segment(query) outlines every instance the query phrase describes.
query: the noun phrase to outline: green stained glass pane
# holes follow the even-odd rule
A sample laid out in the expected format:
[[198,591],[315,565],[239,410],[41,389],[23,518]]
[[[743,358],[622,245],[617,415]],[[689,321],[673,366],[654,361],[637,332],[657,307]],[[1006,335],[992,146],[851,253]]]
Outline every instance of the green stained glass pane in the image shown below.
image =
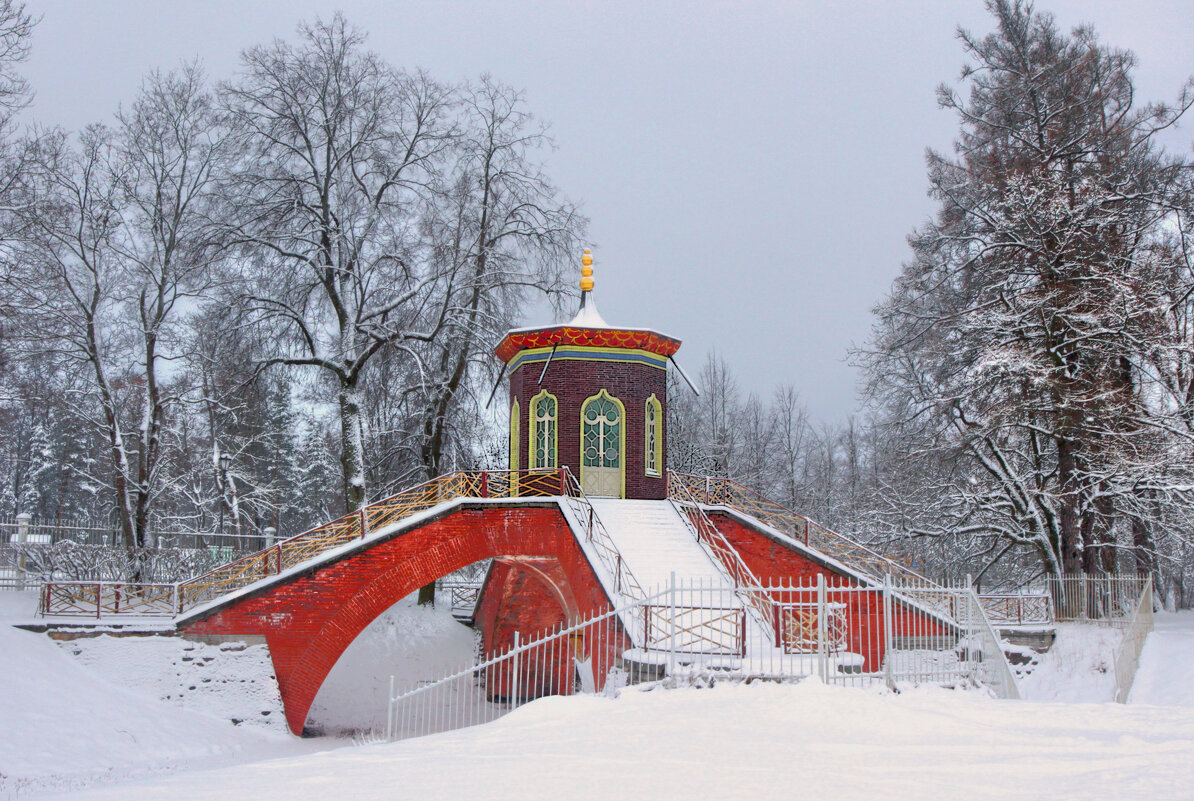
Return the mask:
[[619,408],[612,400],[606,397],[599,397],[586,403],[583,418],[583,462],[584,466],[620,468],[621,434],[621,416]]

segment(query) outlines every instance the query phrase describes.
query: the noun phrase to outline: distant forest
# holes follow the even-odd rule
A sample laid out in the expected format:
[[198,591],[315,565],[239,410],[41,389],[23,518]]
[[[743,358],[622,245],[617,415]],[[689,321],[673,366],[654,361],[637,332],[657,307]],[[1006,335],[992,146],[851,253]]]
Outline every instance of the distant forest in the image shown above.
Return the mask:
[[[544,169],[550,139],[518,90],[488,76],[455,85],[385,62],[343,16],[301,25],[294,37],[248,48],[234,76],[209,78],[195,63],[146,75],[139,95],[82,132],[17,124],[31,92],[20,71],[37,24],[19,2],[0,0],[0,515],[28,513],[43,521],[110,520],[128,545],[151,546],[170,532],[226,530],[252,536],[272,525],[284,537],[447,470],[505,465],[503,423],[484,407],[498,372],[490,348],[533,299],[567,310],[587,221]],[[1194,604],[1194,274],[1192,161],[1160,147],[1155,135],[1176,125],[1194,99],[1188,83],[1171,103],[1140,103],[1133,82],[1134,56],[1101,42],[1090,28],[1059,32],[1051,16],[1017,0],[990,0],[991,33],[958,32],[963,76],[936,96],[959,125],[952,152],[927,155],[927,178],[938,214],[911,234],[901,274],[874,309],[873,337],[853,354],[864,381],[864,406],[840,426],[811,420],[794,385],[766,397],[739,391],[731,365],[712,353],[701,370],[699,398],[678,382],[669,391],[668,465],[678,471],[728,477],[938,579],[971,576],[984,587],[1016,587],[1042,576],[1150,572],[1168,607]]]

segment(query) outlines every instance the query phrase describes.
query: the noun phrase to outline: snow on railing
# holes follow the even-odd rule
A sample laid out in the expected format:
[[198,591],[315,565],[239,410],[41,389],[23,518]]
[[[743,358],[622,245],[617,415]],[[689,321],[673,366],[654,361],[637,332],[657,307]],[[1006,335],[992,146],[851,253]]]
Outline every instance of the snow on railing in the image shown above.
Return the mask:
[[668,500],[697,541],[708,554],[715,565],[724,571],[732,581],[735,592],[741,599],[763,629],[768,629],[776,618],[777,612],[771,599],[767,594],[747,589],[760,586],[760,582],[741,557],[711,521],[686,486],[678,483],[668,495]]
[[1115,700],[1119,703],[1126,703],[1139,665],[1139,660],[1147,636],[1154,628],[1154,617],[1151,576],[1145,576],[1143,586],[1134,610],[1115,655],[1114,665],[1116,684],[1116,693]]
[[[869,577],[876,582],[882,581],[884,576],[892,576],[901,582],[901,593],[910,599],[927,607],[937,606],[938,615],[949,616],[952,611],[935,591],[940,586],[916,572],[828,529],[727,479],[697,476],[668,471],[668,499],[699,508],[721,506],[748,516]],[[716,532],[716,526],[710,522],[708,527]]]
[[820,525],[728,479],[699,476],[668,471],[668,497],[693,498],[703,506],[724,506],[750,516],[806,545],[847,565],[856,568],[878,580],[887,574],[899,579],[915,580],[935,587],[933,582],[907,567]]
[[583,491],[576,477],[565,467],[560,471],[564,476],[564,500],[570,507],[582,528],[583,539],[592,546],[599,559],[614,581],[614,590],[629,600],[638,601],[646,598],[646,593],[625,562],[593,506]]
[[[170,608],[158,593],[146,589],[143,595],[158,598],[156,603],[125,604],[107,603],[95,594],[96,582],[50,582],[44,585],[39,612],[44,615],[178,614],[310,560],[330,550],[366,538],[368,534],[455,498],[491,498],[560,497],[571,509],[585,539],[614,582],[614,590],[629,600],[641,600],[647,595],[625,563],[577,481],[567,467],[549,470],[505,471],[462,471],[442,476],[370,504],[364,508],[177,584]],[[133,591],[134,584],[122,584],[123,592]]]
[[[177,584],[173,613],[177,614],[308,561],[330,550],[364,538],[369,534],[445,502],[461,497],[484,498],[545,497],[563,495],[568,485],[567,471],[562,469],[549,471],[463,471],[442,476],[373,503],[359,510]],[[90,597],[94,602],[82,615],[135,613],[128,605],[109,604],[93,598],[94,582],[50,582],[44,586],[39,612],[43,615],[78,615]],[[136,607],[136,613],[146,614],[146,605]],[[126,592],[138,585],[125,584]],[[151,614],[166,614],[161,609]]]

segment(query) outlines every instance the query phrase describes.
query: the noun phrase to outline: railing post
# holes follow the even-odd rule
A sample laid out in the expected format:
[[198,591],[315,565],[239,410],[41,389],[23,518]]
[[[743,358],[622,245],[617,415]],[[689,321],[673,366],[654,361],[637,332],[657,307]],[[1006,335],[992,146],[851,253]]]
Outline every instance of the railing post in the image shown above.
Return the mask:
[[829,675],[828,666],[828,649],[826,641],[826,627],[827,597],[825,581],[825,574],[818,572],[817,577],[817,649],[819,661],[820,675],[823,683],[827,684]]
[[676,574],[673,570],[670,575],[669,610],[669,649],[668,678],[673,677],[675,673],[676,654]]
[[387,741],[393,742],[394,738],[394,696],[395,676],[391,673],[390,680],[390,685],[387,707]]
[[704,481],[704,502],[706,506],[710,504],[710,476],[705,476]]
[[367,532],[366,506],[362,506],[359,510],[359,526],[361,534],[360,535],[361,539],[365,539]]
[[[29,530],[32,517],[29,513],[23,512],[16,516],[17,524],[16,543],[21,544],[26,543],[28,539]],[[25,588],[25,570],[26,562],[24,549],[20,549],[17,562],[17,590],[23,591]]]
[[172,590],[172,608],[175,616],[181,614],[180,597],[180,586],[179,582],[174,582]]
[[98,620],[101,616],[102,598],[102,583],[96,583],[96,617]]
[[559,493],[562,497],[567,494],[566,489],[566,468],[562,466],[558,468],[559,484]]
[[274,545],[277,529],[272,526],[266,526],[263,530],[265,541],[265,547],[268,548]]
[[519,670],[519,646],[520,642],[519,633],[516,629],[513,634],[513,647],[512,670],[511,686],[510,690],[511,694],[511,710],[517,708],[518,700]]
[[892,616],[891,579],[890,574],[885,574],[882,592],[883,617],[884,655],[884,669],[887,686],[894,688],[891,653],[893,643],[892,630]]
[[488,498],[488,471],[482,471],[481,478],[480,497],[484,498]]

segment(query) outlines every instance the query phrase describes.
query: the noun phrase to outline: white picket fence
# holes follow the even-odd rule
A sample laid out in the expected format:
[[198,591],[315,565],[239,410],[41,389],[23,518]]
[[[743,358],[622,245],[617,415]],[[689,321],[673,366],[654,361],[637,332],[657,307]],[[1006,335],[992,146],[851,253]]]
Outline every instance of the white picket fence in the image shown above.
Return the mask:
[[[386,737],[394,741],[488,722],[530,700],[549,695],[613,693],[628,685],[659,681],[670,683],[763,680],[784,681],[816,676],[829,683],[860,686],[883,684],[894,688],[925,683],[954,687],[987,687],[999,698],[1019,697],[998,636],[971,587],[910,588],[891,582],[866,586],[830,583],[820,576],[814,581],[734,589],[680,582],[620,608],[603,610],[529,638],[511,630],[508,641],[490,654],[439,679],[404,686],[391,679]],[[737,600],[743,592],[768,599],[772,617],[767,628]]]

